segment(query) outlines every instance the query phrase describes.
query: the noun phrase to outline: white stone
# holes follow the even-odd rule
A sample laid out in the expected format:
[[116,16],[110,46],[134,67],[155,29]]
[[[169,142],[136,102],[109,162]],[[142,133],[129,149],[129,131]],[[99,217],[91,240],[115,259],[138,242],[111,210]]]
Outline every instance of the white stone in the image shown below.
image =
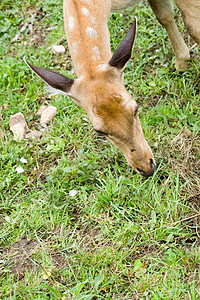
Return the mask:
[[10,116],[10,121],[9,123],[10,129],[13,133],[14,135],[14,140],[18,140],[20,141],[24,138],[26,134],[29,130],[28,126],[26,122],[23,114],[21,113],[17,113],[15,114]]
[[49,106],[45,105],[42,105],[39,109],[36,114],[37,116],[41,116],[43,111]]
[[23,173],[24,171],[24,169],[20,166],[16,168],[16,172],[19,173]]
[[27,134],[26,134],[25,138],[29,139],[30,140],[37,139],[42,137],[43,133],[37,130],[33,130],[35,131],[32,131]]
[[73,197],[77,195],[78,192],[75,190],[71,190],[69,193],[69,195]]
[[42,113],[40,123],[43,127],[46,127],[50,122],[53,118],[55,115],[57,111],[57,108],[53,106],[50,106],[46,108]]
[[5,219],[7,222],[10,222],[10,217],[8,216],[6,216]]
[[59,55],[66,53],[65,52],[65,47],[62,45],[54,45],[52,48],[53,53]]
[[27,162],[27,161],[23,156],[21,159],[20,157],[20,162],[26,164]]

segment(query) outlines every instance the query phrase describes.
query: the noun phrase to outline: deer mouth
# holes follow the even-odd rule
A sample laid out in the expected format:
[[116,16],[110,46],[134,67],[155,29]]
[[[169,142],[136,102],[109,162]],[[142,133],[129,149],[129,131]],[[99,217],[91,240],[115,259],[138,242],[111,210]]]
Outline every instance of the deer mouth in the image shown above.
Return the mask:
[[151,167],[150,171],[146,172],[145,172],[139,168],[137,168],[137,172],[139,172],[143,177],[147,178],[153,175],[155,170],[156,170],[156,166],[153,160],[154,159],[150,159],[150,163]]

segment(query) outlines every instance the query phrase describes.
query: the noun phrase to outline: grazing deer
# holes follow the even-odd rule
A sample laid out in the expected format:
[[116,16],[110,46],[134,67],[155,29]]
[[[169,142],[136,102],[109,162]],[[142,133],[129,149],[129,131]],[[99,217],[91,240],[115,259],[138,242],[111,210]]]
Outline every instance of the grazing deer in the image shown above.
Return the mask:
[[[107,23],[111,9],[117,9],[125,7],[138,1],[124,0],[64,0],[64,14],[65,28],[72,58],[78,79],[71,79],[52,71],[37,67],[27,62],[28,66],[49,85],[71,97],[77,105],[83,108],[96,131],[104,135],[117,147],[122,151],[127,161],[137,172],[146,177],[150,176],[154,173],[155,167],[154,157],[151,150],[144,137],[140,123],[138,113],[138,108],[137,104],[126,90],[123,81],[123,71],[125,66],[131,55],[136,33],[136,18],[133,25],[119,45],[115,53],[111,56],[110,37]],[[176,67],[182,69],[187,67],[186,61],[189,57],[189,53],[187,48],[179,33],[174,21],[172,7],[170,2],[166,0],[148,0],[158,19],[165,27],[171,40],[176,56]]]

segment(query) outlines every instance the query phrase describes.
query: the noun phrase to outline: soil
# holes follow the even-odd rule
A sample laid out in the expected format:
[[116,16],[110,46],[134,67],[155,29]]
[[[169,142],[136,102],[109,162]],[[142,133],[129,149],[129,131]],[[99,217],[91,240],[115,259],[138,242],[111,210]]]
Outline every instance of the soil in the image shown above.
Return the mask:
[[[24,278],[26,272],[38,272],[43,270],[41,263],[40,264],[41,258],[41,241],[40,243],[34,239],[30,241],[27,236],[23,236],[19,241],[15,242],[12,246],[8,248],[4,248],[3,245],[0,245],[1,260],[5,262],[3,266],[4,268],[2,273],[8,271],[15,276],[15,280],[20,280]],[[51,254],[47,252],[50,256],[52,262],[54,266],[58,269],[62,268],[66,265],[66,261],[63,256],[59,253],[55,253]],[[45,242],[44,245],[45,248]]]

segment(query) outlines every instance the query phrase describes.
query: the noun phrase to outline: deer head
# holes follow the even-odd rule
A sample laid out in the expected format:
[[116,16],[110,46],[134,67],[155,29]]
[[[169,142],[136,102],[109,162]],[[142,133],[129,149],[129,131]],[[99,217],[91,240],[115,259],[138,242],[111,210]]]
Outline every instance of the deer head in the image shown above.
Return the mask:
[[138,113],[138,105],[124,87],[123,78],[123,70],[128,60],[130,59],[135,38],[136,32],[136,18],[135,22],[124,38],[111,58],[107,63],[98,64],[93,72],[77,79],[72,79],[52,71],[37,67],[27,62],[28,66],[42,79],[49,85],[55,89],[60,91],[71,97],[78,106],[82,107],[87,114],[90,121],[96,131],[104,135],[117,147],[121,150],[129,164],[138,172],[145,177],[151,176],[154,172],[155,168],[154,158],[151,150],[144,137],[140,123]]

